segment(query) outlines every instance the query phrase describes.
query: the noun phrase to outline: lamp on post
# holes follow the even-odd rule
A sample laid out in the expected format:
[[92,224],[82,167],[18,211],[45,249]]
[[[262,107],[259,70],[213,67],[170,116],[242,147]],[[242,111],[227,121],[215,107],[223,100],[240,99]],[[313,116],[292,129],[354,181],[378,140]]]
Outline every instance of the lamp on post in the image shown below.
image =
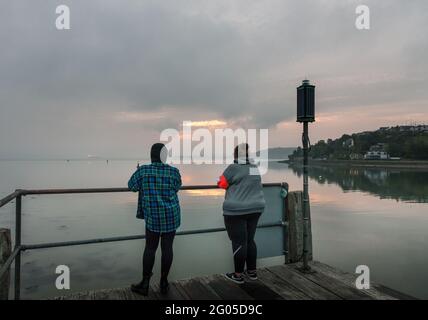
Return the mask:
[[301,269],[304,273],[310,271],[310,266],[308,265],[309,255],[309,221],[310,223],[309,202],[308,177],[308,147],[309,143],[308,126],[308,122],[315,122],[315,86],[310,84],[310,80],[303,80],[301,85],[297,88],[297,122],[303,123],[303,134],[302,138],[303,150],[303,202],[302,206],[303,220],[303,265]]

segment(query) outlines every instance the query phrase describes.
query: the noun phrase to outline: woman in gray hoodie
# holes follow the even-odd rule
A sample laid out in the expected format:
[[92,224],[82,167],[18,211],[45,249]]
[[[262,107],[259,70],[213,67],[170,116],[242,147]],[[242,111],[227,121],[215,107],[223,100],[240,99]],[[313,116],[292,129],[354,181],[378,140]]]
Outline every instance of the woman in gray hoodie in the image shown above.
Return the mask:
[[234,151],[234,163],[228,166],[219,180],[218,186],[226,190],[225,199],[223,205],[223,212],[225,224],[228,235],[232,242],[235,272],[225,274],[226,278],[236,283],[240,284],[244,282],[244,275],[251,280],[257,280],[256,264],[257,256],[257,247],[254,238],[258,221],[265,208],[265,203],[261,178],[256,165],[250,162],[248,155],[248,144],[244,143],[237,146]]

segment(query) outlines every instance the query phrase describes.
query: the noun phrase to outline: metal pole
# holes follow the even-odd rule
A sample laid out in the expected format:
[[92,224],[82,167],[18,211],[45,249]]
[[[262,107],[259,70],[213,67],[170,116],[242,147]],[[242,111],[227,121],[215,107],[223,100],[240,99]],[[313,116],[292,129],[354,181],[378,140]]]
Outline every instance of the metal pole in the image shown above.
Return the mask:
[[[288,199],[289,187],[288,183],[283,183],[282,188],[281,195],[283,198],[283,211],[282,215],[283,227],[282,229],[283,233],[283,245],[284,263],[286,264],[290,262],[289,259],[289,241],[288,236],[289,238],[288,211],[289,210],[288,203]],[[283,191],[285,191],[285,194],[283,194]]]
[[303,271],[307,271],[311,269],[308,264],[308,234],[309,224],[308,226],[309,221],[308,208],[309,201],[308,180],[308,140],[309,142],[308,133],[308,122],[304,122],[303,125],[303,209],[303,254]]
[[[21,213],[22,195],[18,195],[16,198],[16,209],[15,232],[15,248],[20,248],[21,244]],[[21,261],[21,254],[20,249],[16,256],[15,261],[15,277],[14,286],[15,296],[15,300],[19,300],[20,298],[20,283]]]

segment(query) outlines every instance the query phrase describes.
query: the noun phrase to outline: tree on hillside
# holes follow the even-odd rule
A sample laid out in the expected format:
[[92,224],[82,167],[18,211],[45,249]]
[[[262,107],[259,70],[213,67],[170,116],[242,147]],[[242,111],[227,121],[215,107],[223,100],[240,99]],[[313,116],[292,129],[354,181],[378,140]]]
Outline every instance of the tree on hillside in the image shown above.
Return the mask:
[[[336,140],[328,139],[326,143],[325,140],[319,140],[316,144],[312,145],[309,152],[309,156],[314,159],[338,159],[343,160],[353,158],[357,155],[361,156],[368,152],[372,146],[379,144],[384,144],[386,150],[391,156],[409,159],[428,160],[428,132],[417,132],[414,130],[403,130],[402,127],[395,127],[388,130],[379,130],[372,132],[368,132],[356,133],[351,135],[345,134]],[[290,160],[302,157],[303,153],[300,147],[289,156]],[[353,139],[353,143],[349,143],[349,139]]]

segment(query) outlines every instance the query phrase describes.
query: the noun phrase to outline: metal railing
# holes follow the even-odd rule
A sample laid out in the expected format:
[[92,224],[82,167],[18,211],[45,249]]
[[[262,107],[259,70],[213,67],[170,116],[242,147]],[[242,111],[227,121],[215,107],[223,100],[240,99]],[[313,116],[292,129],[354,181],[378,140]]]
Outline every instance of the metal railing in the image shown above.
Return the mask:
[[[131,192],[128,188],[88,188],[84,189],[49,189],[27,190],[19,189],[4,198],[0,200],[0,208],[12,201],[16,198],[15,215],[15,243],[13,251],[0,269],[0,280],[14,261],[14,300],[20,300],[21,276],[21,251],[30,250],[71,246],[111,242],[124,241],[130,240],[145,239],[145,235],[136,235],[102,238],[98,238],[82,240],[33,244],[21,244],[22,212],[22,197],[28,195],[72,194],[95,193],[108,193]],[[218,228],[200,229],[196,230],[182,231],[176,233],[177,236],[219,232],[227,231],[223,226]],[[198,185],[194,186],[182,186],[180,190],[192,190],[217,189],[217,185]],[[258,225],[257,228],[264,228],[280,226],[286,227],[286,221],[279,221],[275,223],[267,223]],[[288,183],[265,183],[262,187],[283,187],[288,191]]]

